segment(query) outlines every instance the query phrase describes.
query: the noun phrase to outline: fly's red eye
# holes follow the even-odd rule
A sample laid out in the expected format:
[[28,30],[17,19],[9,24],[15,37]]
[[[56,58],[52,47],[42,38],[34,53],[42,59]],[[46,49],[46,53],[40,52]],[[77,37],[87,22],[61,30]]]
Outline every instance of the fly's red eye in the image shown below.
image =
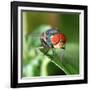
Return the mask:
[[66,38],[64,34],[60,33],[61,34],[56,34],[51,37],[51,41],[53,45],[55,45],[61,41],[64,43],[66,43]]
[[54,44],[54,45],[58,43],[60,40],[60,35],[58,34],[56,34],[52,36],[51,39],[52,44]]

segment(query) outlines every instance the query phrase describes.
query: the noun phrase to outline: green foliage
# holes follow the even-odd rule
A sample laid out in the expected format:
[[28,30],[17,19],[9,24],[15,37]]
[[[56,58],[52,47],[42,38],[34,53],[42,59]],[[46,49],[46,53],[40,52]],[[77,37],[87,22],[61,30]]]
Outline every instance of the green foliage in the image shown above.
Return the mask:
[[[52,63],[53,63],[66,74],[69,75],[74,74],[78,74],[79,73],[77,68],[75,68],[73,64],[75,64],[71,62],[73,61],[70,61],[75,58],[71,57],[71,59],[67,56],[68,55],[64,53],[64,54],[67,55],[62,58],[61,59],[62,56],[61,55],[63,51],[62,51],[58,49],[53,49],[53,52],[52,49],[46,54],[45,55],[49,57],[47,58],[50,58]],[[44,53],[44,50],[42,50],[40,51]],[[69,59],[70,59],[70,60],[67,60],[66,62],[66,58]],[[43,49],[45,49],[44,47]],[[52,51],[52,53],[50,52]],[[67,51],[67,53],[68,53],[68,52]]]

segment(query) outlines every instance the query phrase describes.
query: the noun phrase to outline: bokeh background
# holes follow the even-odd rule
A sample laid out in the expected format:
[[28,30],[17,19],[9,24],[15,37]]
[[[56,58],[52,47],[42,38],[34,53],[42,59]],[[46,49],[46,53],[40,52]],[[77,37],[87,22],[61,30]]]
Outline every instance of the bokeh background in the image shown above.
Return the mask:
[[[56,12],[51,12],[27,11],[22,11],[22,20],[21,18],[22,26],[22,31],[21,29],[22,35],[22,68],[22,77],[31,77],[44,76],[67,75],[72,75],[79,74],[79,14],[75,13],[65,13],[61,12],[55,13]],[[40,48],[39,48],[41,44],[40,39],[40,35],[41,33],[46,31],[48,29],[52,27],[57,28],[60,32],[64,33],[67,39],[66,47],[64,53],[64,57],[62,61],[60,59],[58,56],[60,55],[61,51],[62,50],[53,50],[55,51],[55,55],[54,56],[51,50],[50,50],[47,55],[42,52],[41,52]]]

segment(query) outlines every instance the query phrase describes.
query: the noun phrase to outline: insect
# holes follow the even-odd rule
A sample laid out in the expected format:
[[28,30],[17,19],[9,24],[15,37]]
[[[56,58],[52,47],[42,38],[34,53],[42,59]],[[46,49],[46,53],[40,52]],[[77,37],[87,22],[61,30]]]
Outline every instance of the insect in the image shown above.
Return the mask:
[[40,37],[41,43],[43,47],[48,48],[64,48],[62,49],[66,48],[64,47],[66,42],[66,38],[64,34],[60,32],[56,29],[50,28],[52,29],[47,30],[47,31],[42,33]]

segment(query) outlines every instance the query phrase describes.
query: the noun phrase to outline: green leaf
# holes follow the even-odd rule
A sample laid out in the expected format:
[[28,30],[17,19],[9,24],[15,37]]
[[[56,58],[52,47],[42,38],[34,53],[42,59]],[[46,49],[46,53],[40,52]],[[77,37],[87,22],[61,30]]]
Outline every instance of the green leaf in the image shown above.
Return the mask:
[[[49,58],[50,58],[51,62],[55,64],[57,67],[63,71],[64,71],[65,74],[69,75],[74,74],[78,74],[78,69],[74,67],[74,65],[69,61],[68,63],[66,60],[63,55],[63,57],[62,58],[62,53],[66,52],[64,51],[66,50],[58,49],[49,49],[47,53],[46,52],[47,49],[45,48],[40,48],[40,51]],[[67,55],[67,57],[68,57],[68,56]],[[72,56],[72,58],[73,58],[73,57]]]

